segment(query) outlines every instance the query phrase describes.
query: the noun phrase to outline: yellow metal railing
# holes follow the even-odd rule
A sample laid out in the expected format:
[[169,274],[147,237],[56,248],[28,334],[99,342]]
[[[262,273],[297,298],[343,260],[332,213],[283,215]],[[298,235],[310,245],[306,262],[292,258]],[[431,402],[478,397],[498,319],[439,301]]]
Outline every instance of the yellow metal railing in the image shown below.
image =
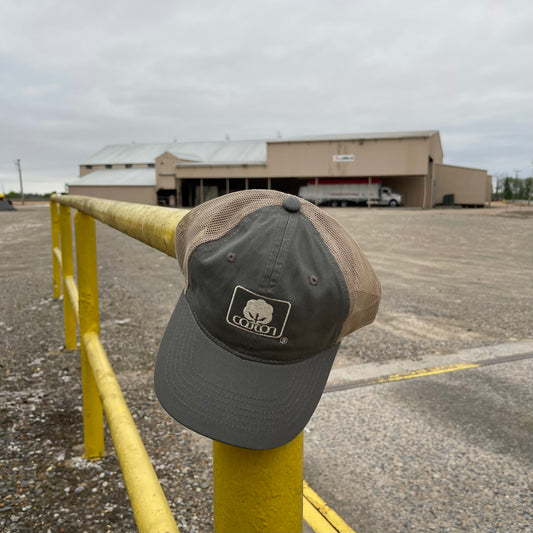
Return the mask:
[[[159,482],[125,401],[119,385],[99,338],[99,319],[95,230],[94,218],[85,213],[98,204],[111,207],[103,201],[87,198],[54,196],[50,204],[52,228],[54,298],[61,295],[61,276],[64,301],[65,343],[66,349],[74,349],[77,345],[76,323],[79,327],[81,359],[85,458],[95,459],[103,457],[104,451],[103,412],[106,417],[139,531],[149,533],[179,532]],[[78,208],[75,218],[75,230],[77,265],[77,285],[74,277],[70,205]],[[174,211],[173,218],[179,220],[184,214]]]
[[[164,495],[99,337],[99,321],[96,252],[94,218],[171,256],[175,257],[175,229],[187,211],[79,196],[55,196],[51,198],[53,277],[53,297],[64,296],[65,347],[73,350],[77,344],[76,323],[79,327],[81,359],[85,456],[94,460],[104,455],[103,417],[105,413],[139,531],[157,533],[178,531]],[[213,441],[214,507],[215,533],[254,532],[277,533],[302,532],[303,517],[314,531],[355,533],[303,481],[303,433],[283,447],[270,450],[249,450]],[[70,207],[76,208],[75,229],[77,268],[77,285],[74,279]]]

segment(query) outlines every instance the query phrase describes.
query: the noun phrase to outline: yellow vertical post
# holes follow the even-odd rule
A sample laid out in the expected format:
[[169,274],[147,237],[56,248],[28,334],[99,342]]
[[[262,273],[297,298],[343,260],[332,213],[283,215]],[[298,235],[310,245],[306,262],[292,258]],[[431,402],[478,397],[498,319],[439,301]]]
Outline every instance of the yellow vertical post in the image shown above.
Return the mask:
[[303,525],[303,432],[298,437],[284,446],[268,450],[253,450],[236,447],[213,441],[214,505],[214,533],[232,533],[236,532],[259,533],[301,533]]
[[70,208],[61,204],[59,207],[59,214],[61,241],[61,251],[63,282],[63,303],[64,315],[65,337],[65,345],[66,349],[75,349],[77,345],[76,338],[76,320],[73,305],[68,295],[66,283],[66,278],[70,276],[72,278],[73,272],[72,237]]
[[78,211],[75,216],[76,251],[78,278],[80,340],[82,385],[85,457],[90,458],[98,458],[104,456],[103,408],[83,340],[85,333],[95,333],[99,336],[99,318],[95,230],[94,218]]
[[52,244],[53,272],[53,298],[59,298],[61,294],[61,271],[59,261],[55,254],[54,250],[59,248],[60,244],[59,239],[59,224],[58,205],[56,202],[50,201],[51,222]]

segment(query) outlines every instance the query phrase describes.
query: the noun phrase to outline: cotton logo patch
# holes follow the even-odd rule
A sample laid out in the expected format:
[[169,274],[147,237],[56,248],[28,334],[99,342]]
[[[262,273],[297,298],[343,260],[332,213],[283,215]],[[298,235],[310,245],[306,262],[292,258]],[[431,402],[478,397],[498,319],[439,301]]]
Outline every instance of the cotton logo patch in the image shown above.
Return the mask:
[[257,335],[273,338],[280,338],[285,327],[291,307],[290,302],[266,297],[252,292],[241,286],[236,286],[233,295],[226,318],[227,323],[233,326]]

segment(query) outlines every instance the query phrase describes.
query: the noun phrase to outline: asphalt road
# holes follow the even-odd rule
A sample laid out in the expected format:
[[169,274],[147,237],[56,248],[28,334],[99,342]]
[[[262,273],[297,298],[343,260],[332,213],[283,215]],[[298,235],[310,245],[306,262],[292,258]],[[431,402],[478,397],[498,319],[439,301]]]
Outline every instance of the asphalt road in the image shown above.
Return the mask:
[[305,479],[357,533],[430,532],[459,532],[508,533],[533,532],[533,358],[519,361],[325,394],[305,433]]

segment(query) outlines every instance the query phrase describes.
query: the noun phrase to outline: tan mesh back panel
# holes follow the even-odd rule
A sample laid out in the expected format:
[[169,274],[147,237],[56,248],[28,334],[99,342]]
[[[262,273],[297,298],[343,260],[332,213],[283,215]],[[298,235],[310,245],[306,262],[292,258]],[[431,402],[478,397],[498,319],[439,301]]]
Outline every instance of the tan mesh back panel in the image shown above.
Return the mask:
[[[302,204],[301,211],[310,221],[321,236],[338,265],[344,277],[348,289],[350,301],[350,311],[344,323],[338,340],[355,330],[372,322],[377,312],[381,295],[381,286],[371,266],[360,248],[344,228],[335,220],[323,211],[307,201],[300,199]],[[247,215],[263,207],[282,204],[287,195],[278,191],[268,190],[249,190],[222,196],[202,204],[185,216],[176,228],[176,255],[187,284],[187,267],[190,255],[200,245],[221,238],[235,227]]]
[[377,312],[381,296],[381,285],[366,257],[355,241],[339,223],[320,209],[306,201],[302,201],[301,211],[306,215],[322,237],[325,243],[338,264],[344,277],[350,296],[350,312],[343,325],[339,339],[352,332],[372,322]]
[[187,267],[190,255],[199,245],[219,239],[230,231],[247,215],[263,207],[274,205],[281,205],[286,195],[278,191],[268,190],[248,190],[218,197],[198,206],[181,220],[176,229],[176,256],[185,277],[185,287],[187,287]]

